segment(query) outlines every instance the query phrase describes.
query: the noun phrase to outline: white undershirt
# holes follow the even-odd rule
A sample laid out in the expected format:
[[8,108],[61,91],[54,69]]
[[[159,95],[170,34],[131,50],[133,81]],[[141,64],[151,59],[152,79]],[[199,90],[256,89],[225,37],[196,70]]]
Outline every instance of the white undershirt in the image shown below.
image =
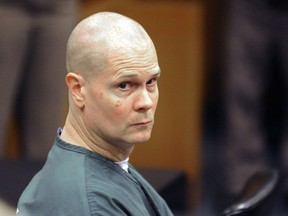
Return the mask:
[[122,161],[116,162],[114,162],[118,165],[127,172],[128,172],[128,166],[129,168],[128,164],[129,158],[126,159]]

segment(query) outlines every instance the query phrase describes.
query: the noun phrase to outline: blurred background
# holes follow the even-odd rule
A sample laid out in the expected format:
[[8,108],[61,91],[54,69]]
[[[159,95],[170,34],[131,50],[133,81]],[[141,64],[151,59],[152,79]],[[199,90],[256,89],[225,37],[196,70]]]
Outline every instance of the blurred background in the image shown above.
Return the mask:
[[[288,53],[288,11],[286,2],[279,0],[126,0],[119,1],[114,0],[5,0],[0,2],[0,26],[5,30],[0,37],[0,114],[0,166],[1,170],[0,183],[0,197],[13,209],[19,196],[32,176],[40,169],[55,138],[57,128],[63,126],[67,109],[67,98],[65,84],[65,46],[69,34],[78,21],[98,11],[114,11],[135,19],[146,29],[154,42],[157,50],[162,73],[159,85],[160,97],[152,139],[147,143],[136,147],[130,160],[154,186],[166,200],[176,215],[196,215],[211,216],[219,214],[224,208],[231,204],[249,177],[259,171],[276,168],[284,174],[288,163],[287,109]],[[286,185],[275,215],[279,216],[286,213]]]

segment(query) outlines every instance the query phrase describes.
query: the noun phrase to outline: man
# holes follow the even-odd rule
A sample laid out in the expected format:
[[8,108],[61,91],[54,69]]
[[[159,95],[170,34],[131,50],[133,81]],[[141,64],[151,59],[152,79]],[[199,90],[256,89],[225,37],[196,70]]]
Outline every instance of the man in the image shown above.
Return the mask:
[[135,144],[146,142],[150,137],[154,121],[154,115],[158,100],[158,90],[157,83],[160,73],[156,51],[152,41],[143,28],[137,22],[119,14],[108,12],[102,12],[91,16],[79,23],[73,31],[68,41],[67,50],[67,71],[66,81],[69,91],[69,110],[64,128],[60,130],[43,168],[33,179],[20,198],[17,211],[21,216],[46,215],[118,215],[173,215],[164,201],[157,193],[128,162],[129,157]]

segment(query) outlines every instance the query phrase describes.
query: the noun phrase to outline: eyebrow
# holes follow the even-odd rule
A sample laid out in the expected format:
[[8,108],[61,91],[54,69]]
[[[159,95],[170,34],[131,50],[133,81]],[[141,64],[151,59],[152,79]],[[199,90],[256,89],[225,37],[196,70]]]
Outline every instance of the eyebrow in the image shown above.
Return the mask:
[[[130,74],[122,74],[118,76],[117,75],[117,79],[130,78],[138,77],[139,74],[137,73],[132,73]],[[160,76],[161,71],[159,67],[158,66],[156,70],[155,68],[155,73],[154,71],[151,75],[151,77],[155,77]]]
[[153,76],[160,76],[161,72],[161,69],[158,67],[156,72],[155,72]]

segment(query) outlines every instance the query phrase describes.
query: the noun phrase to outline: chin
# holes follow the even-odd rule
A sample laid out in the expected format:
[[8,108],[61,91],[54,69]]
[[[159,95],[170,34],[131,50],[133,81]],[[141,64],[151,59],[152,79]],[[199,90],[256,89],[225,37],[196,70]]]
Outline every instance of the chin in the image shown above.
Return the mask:
[[132,145],[140,143],[144,143],[150,140],[151,136],[151,132],[153,131],[149,130],[141,130],[143,131],[139,131],[135,132],[135,131],[131,133],[127,133],[126,135],[122,137],[124,142],[125,141],[128,144],[132,144]]
[[141,135],[143,136],[135,138],[134,143],[135,144],[148,142],[150,139],[151,135],[150,134],[146,136]]

